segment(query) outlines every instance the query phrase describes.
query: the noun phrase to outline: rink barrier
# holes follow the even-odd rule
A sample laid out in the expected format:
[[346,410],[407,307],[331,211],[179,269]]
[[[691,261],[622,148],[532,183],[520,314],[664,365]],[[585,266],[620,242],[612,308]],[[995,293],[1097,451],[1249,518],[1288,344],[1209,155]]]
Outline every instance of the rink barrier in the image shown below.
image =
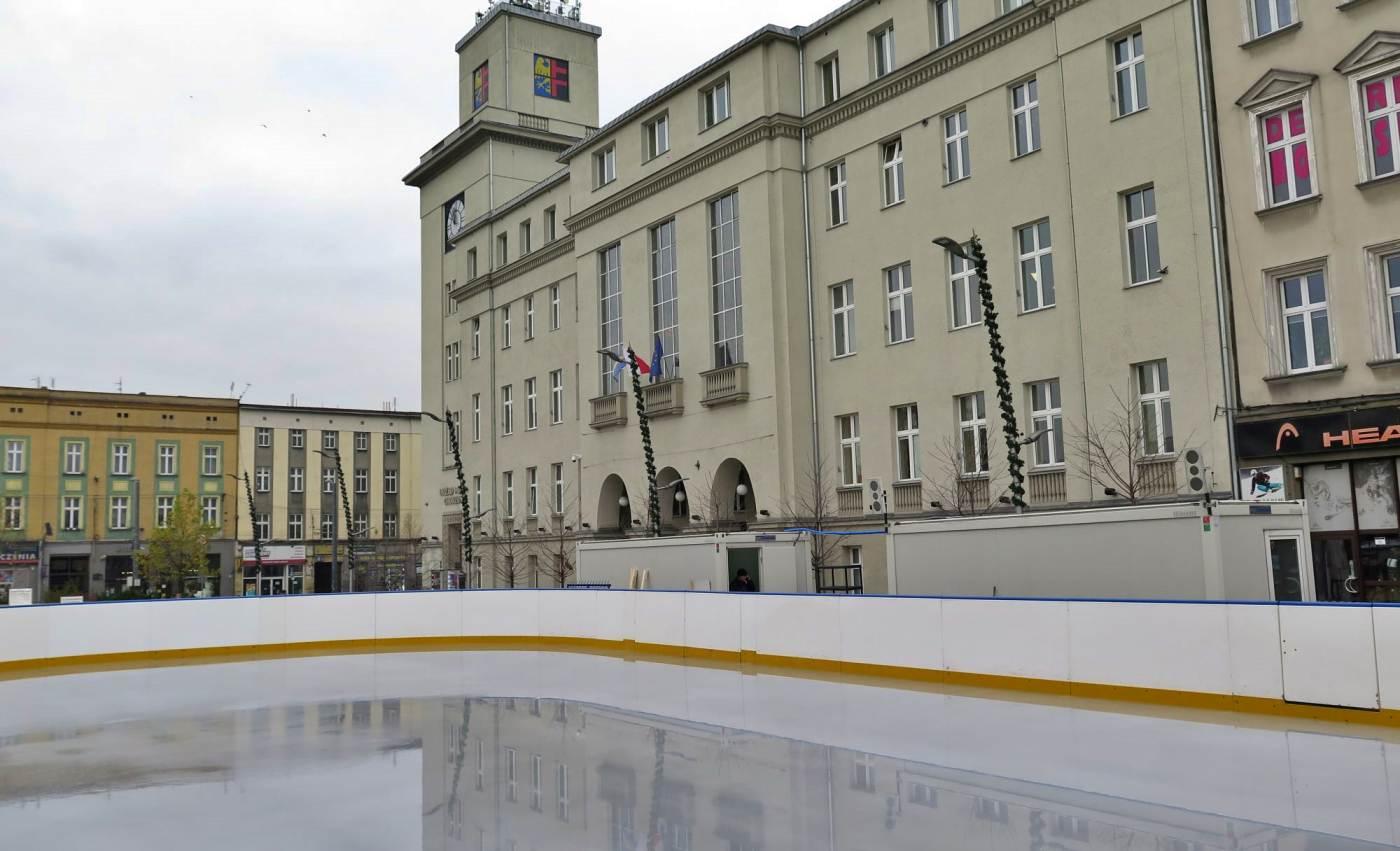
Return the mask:
[[256,656],[468,648],[527,649],[661,657],[825,676],[860,676],[939,686],[972,687],[1150,704],[1400,726],[1400,606],[1356,605],[800,595],[705,592],[521,589],[120,602],[0,608],[0,674],[41,675],[94,667],[129,667]]

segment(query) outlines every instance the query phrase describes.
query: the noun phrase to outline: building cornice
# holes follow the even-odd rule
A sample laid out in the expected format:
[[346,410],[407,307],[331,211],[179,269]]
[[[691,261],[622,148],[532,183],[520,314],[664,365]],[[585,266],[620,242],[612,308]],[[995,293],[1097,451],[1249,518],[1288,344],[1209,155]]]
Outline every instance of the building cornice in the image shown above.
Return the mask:
[[582,210],[565,221],[566,227],[575,232],[616,214],[759,143],[778,138],[798,139],[801,135],[801,120],[793,115],[777,114],[762,117],[753,121],[731,134],[681,159],[662,170],[599,202]]
[[498,3],[482,14],[472,27],[455,45],[455,51],[460,52],[475,35],[485,29],[496,18],[503,15],[512,15],[536,20],[541,22],[587,34],[595,38],[601,37],[601,28],[564,16],[535,10],[528,7],[505,3]]
[[454,246],[482,227],[501,218],[557,186],[568,181],[570,171],[564,167],[519,195],[513,197],[501,206],[483,213],[465,224],[461,233],[448,242]]
[[536,269],[558,258],[572,254],[574,239],[570,234],[560,237],[539,250],[530,253],[503,267],[488,272],[451,291],[449,295],[453,300],[460,303],[475,294],[505,283]]
[[576,137],[477,118],[473,118],[434,146],[420,158],[420,164],[401,179],[404,184],[419,188],[465,155],[490,139],[507,141],[514,145],[558,152],[566,149],[577,141]]
[[[368,418],[416,420],[421,419],[421,413],[414,411],[389,411],[372,409],[342,408],[318,406],[309,406],[261,404],[244,404],[240,406],[242,411],[251,412],[262,412],[284,414],[298,414],[340,416],[351,416]],[[242,428],[257,427],[256,423],[243,425]]]

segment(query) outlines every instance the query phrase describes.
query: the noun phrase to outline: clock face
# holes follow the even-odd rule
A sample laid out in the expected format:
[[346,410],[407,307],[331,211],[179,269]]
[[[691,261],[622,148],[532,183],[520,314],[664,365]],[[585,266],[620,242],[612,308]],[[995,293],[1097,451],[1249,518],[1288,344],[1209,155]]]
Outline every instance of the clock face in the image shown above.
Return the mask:
[[447,235],[449,239],[457,237],[465,228],[465,207],[463,199],[459,197],[451,202],[448,207],[446,223]]

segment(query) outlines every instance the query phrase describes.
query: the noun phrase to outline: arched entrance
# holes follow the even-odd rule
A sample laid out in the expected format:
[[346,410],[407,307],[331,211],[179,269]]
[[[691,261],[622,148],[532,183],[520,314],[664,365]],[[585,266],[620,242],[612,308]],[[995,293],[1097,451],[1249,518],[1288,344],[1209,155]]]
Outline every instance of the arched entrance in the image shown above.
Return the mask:
[[657,477],[658,496],[660,505],[660,520],[662,528],[679,530],[689,527],[692,508],[687,491],[688,483],[674,467],[668,467],[661,470]]
[[724,461],[716,471],[710,500],[716,526],[723,528],[753,522],[757,517],[757,502],[752,481],[745,465],[736,459],[730,458]]
[[626,532],[632,525],[631,501],[625,483],[618,475],[612,474],[605,479],[601,488],[597,512],[598,531]]

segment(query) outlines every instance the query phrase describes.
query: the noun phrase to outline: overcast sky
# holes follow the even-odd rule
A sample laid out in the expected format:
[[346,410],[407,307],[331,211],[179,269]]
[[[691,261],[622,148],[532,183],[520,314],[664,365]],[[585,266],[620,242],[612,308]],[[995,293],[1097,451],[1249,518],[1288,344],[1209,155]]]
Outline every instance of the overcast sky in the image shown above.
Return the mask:
[[[456,126],[455,45],[487,0],[131,0],[0,0],[0,385],[33,385],[36,376],[63,389],[116,390],[227,396],[231,385],[249,401],[371,407],[396,398],[402,410],[419,401],[417,193],[399,182],[421,153]],[[584,19],[604,29],[599,48],[604,121],[764,23],[807,24],[838,4],[835,0],[706,0],[702,3],[584,0]]]

